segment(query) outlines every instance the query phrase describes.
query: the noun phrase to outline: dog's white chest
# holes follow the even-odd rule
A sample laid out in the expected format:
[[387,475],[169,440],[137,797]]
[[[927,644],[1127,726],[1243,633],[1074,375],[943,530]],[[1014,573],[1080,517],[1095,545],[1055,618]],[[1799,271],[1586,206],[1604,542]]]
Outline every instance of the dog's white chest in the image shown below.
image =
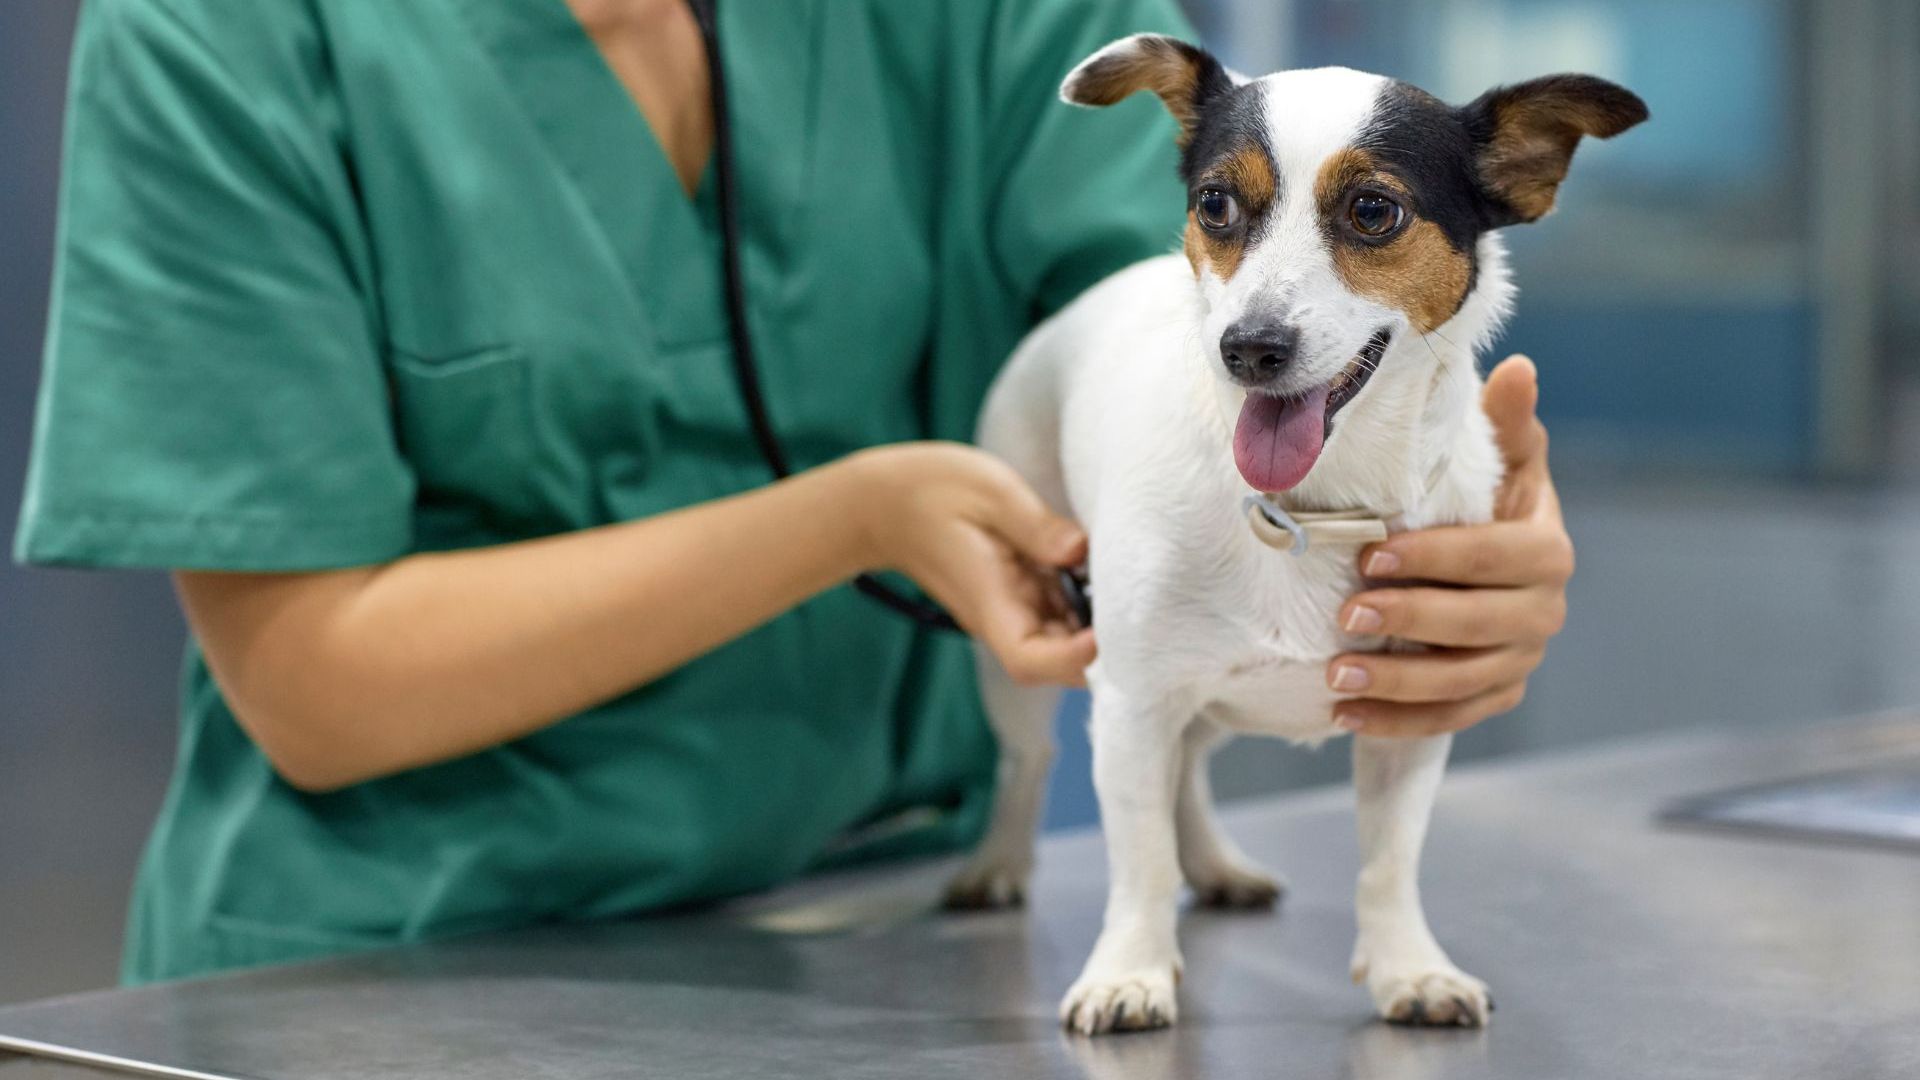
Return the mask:
[[1209,643],[1204,653],[1215,659],[1197,675],[1196,695],[1207,715],[1233,732],[1315,743],[1343,732],[1332,723],[1332,705],[1340,695],[1328,688],[1328,664],[1341,652],[1378,650],[1383,640],[1351,636],[1338,629],[1339,612],[1346,599],[1365,586],[1357,567],[1359,544],[1335,544],[1297,556],[1253,541],[1250,535],[1207,586],[1214,616],[1207,627],[1192,626],[1195,639]]
[[1316,743],[1343,732],[1331,723],[1331,708],[1338,695],[1327,687],[1326,660],[1283,655],[1279,650],[1255,645],[1225,667],[1206,695],[1205,713],[1215,722],[1237,733],[1268,736]]

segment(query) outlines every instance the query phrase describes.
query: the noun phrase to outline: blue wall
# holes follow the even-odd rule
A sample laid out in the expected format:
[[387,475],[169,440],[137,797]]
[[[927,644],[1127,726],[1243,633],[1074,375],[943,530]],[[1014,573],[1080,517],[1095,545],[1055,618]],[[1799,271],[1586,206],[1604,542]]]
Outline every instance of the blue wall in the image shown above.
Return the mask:
[[1523,297],[1520,310],[1493,355],[1519,350],[1535,358],[1542,370],[1541,415],[1553,433],[1556,461],[1627,466],[1763,472],[1776,477],[1803,472],[1813,453],[1812,314],[1805,306],[1746,306],[1637,303],[1607,310],[1528,302]]

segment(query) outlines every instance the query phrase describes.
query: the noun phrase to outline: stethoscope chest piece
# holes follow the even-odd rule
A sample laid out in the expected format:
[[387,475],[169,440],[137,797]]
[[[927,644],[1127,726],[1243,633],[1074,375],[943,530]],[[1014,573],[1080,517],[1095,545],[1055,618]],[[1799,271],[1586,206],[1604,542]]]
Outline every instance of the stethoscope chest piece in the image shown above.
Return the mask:
[[1093,620],[1092,596],[1090,581],[1082,570],[1062,568],[1057,571],[1057,577],[1066,605],[1080,628],[1091,627]]

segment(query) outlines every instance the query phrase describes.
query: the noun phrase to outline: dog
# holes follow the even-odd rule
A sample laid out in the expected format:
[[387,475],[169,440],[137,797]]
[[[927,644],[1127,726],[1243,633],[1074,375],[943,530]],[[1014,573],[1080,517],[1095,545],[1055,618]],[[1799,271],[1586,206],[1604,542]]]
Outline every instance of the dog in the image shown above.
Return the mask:
[[[1340,651],[1396,647],[1337,628],[1336,611],[1359,586],[1358,547],[1392,529],[1490,521],[1503,468],[1481,400],[1476,359],[1508,312],[1513,291],[1499,229],[1546,215],[1582,137],[1609,138],[1645,120],[1648,108],[1631,91],[1592,76],[1556,75],[1496,89],[1459,108],[1399,81],[1342,68],[1287,71],[1252,80],[1229,71],[1204,50],[1170,37],[1138,34],[1103,47],[1066,76],[1060,97],[1078,106],[1108,106],[1144,89],[1158,96],[1177,122],[1188,209],[1183,252],[1141,262],[1106,279],[1028,335],[988,393],[977,442],[1015,467],[1053,508],[1088,527],[1101,654],[1088,671],[1095,781],[1109,857],[1109,896],[1098,944],[1059,1008],[1063,1024],[1083,1034],[1167,1026],[1177,1018],[1176,900],[1182,878],[1205,905],[1270,906],[1282,887],[1238,848],[1215,817],[1206,773],[1210,751],[1229,734],[1264,734],[1315,746],[1336,735],[1324,665]],[[1451,741],[1438,738],[1355,738],[1353,753],[1361,859],[1351,974],[1389,1021],[1483,1026],[1493,1008],[1486,985],[1453,964],[1430,930],[1417,893],[1417,864]],[[1032,865],[1035,825],[1051,760],[1056,690],[1019,685],[982,650],[979,683],[1002,756],[989,832],[947,891],[954,907],[1020,903]]]

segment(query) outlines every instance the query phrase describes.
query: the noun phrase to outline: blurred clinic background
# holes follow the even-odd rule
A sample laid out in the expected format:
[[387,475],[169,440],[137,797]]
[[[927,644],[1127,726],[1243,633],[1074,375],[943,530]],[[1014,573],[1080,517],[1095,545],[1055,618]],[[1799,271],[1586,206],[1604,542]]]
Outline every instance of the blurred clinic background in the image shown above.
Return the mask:
[[[1521,710],[1459,739],[1462,760],[1623,737],[1693,724],[1781,724],[1920,702],[1920,424],[1920,104],[1920,2],[1880,0],[1187,0],[1206,41],[1240,71],[1340,63],[1399,76],[1458,102],[1498,83],[1558,70],[1590,71],[1630,85],[1650,102],[1654,122],[1617,141],[1583,148],[1558,214],[1511,236],[1522,300],[1502,346],[1538,359],[1557,472],[1581,558],[1569,624]],[[171,762],[181,621],[161,575],[32,571],[0,566],[0,1003],[110,983],[127,885]],[[45,312],[65,68],[77,0],[0,2],[0,517],[11,529],[24,471]],[[1310,755],[1267,743],[1243,743],[1218,762],[1220,789],[1241,796],[1344,776],[1343,751]],[[1083,738],[1071,703],[1049,821],[1083,825],[1093,814]]]

